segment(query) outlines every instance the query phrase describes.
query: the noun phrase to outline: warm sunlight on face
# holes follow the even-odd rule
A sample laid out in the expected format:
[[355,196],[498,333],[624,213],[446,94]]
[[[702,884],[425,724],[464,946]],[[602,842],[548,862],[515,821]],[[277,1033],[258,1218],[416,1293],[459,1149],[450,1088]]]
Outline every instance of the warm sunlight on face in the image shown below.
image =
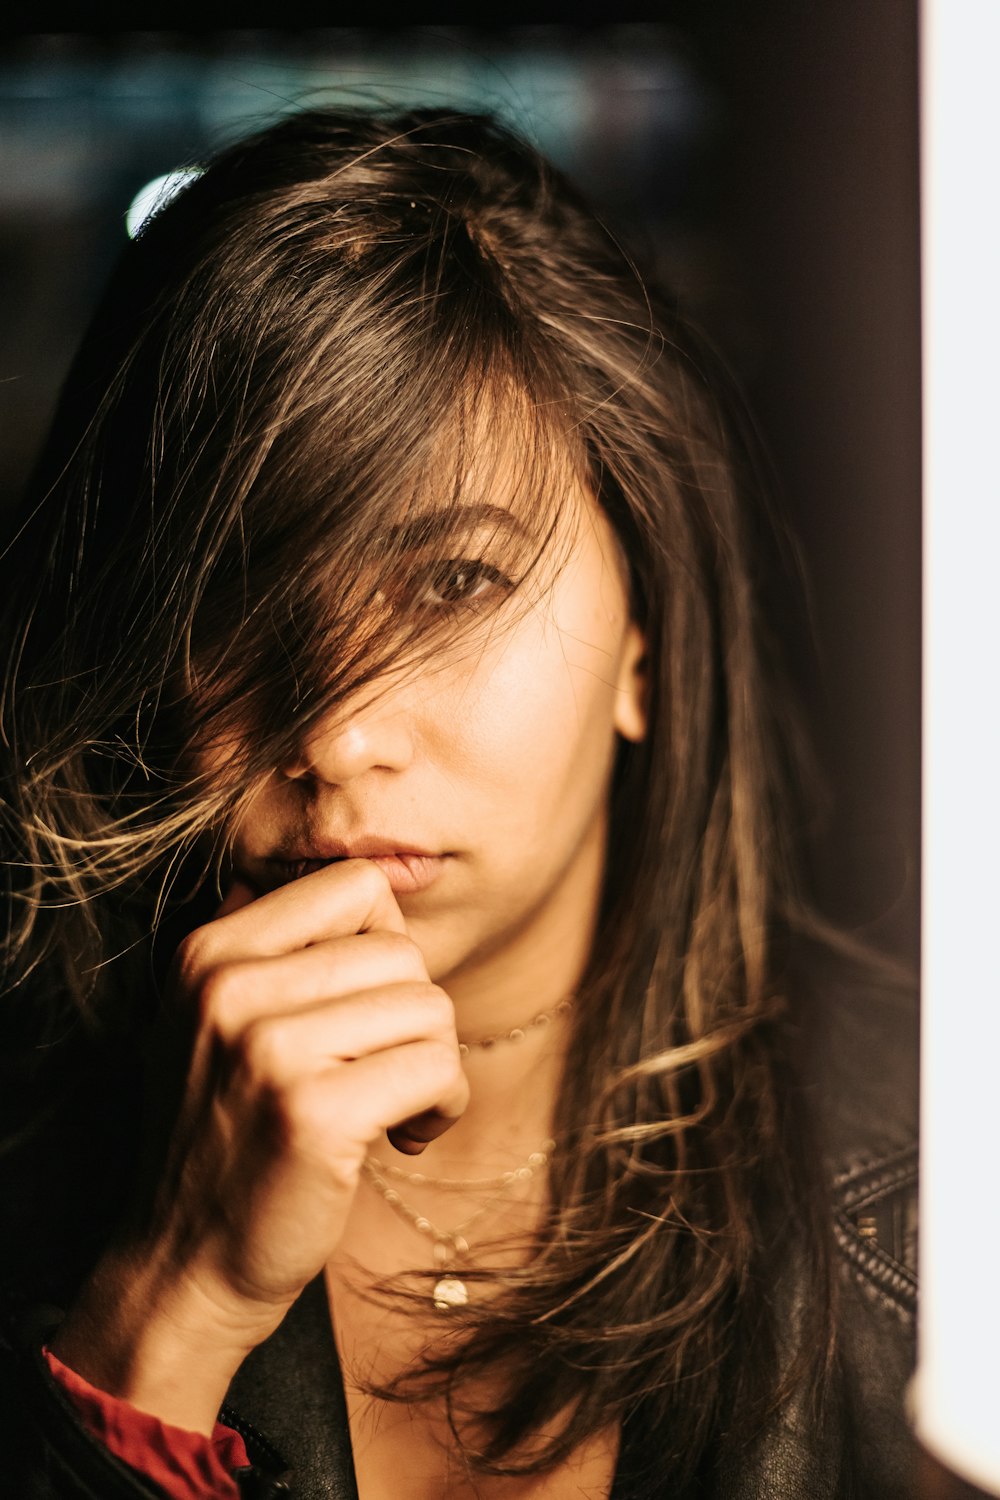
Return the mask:
[[423,608],[445,607],[470,623],[431,665],[386,684],[364,702],[334,711],[304,736],[296,761],[279,768],[251,802],[234,838],[235,868],[262,891],[303,874],[331,857],[373,857],[389,875],[411,934],[423,951],[431,975],[459,1001],[464,993],[517,989],[522,1017],[525,995],[573,984],[588,950],[603,871],[609,787],[618,736],[636,740],[644,734],[643,639],[630,617],[624,563],[609,522],[583,484],[575,481],[560,520],[564,538],[500,611],[481,612],[510,586],[488,558],[496,517],[471,531],[465,526],[462,556],[440,555],[423,575]]

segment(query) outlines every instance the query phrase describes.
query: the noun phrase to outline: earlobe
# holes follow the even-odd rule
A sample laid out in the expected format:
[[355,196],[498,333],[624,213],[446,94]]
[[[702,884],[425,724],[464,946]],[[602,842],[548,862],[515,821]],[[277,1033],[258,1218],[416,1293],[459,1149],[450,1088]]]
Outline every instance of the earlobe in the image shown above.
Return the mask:
[[648,655],[645,638],[636,624],[632,623],[629,628],[616,685],[616,702],[613,726],[623,738],[632,742],[641,742],[646,736],[648,725]]

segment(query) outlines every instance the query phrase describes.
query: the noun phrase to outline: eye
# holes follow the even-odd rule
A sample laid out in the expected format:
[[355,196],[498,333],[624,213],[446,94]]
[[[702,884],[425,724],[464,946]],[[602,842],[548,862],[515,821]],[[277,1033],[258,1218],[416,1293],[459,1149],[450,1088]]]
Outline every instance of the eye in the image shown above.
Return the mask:
[[513,587],[512,580],[493,566],[483,561],[468,559],[450,559],[432,564],[426,571],[417,594],[417,603],[426,606],[456,606],[483,601],[495,593],[497,589],[507,592]]

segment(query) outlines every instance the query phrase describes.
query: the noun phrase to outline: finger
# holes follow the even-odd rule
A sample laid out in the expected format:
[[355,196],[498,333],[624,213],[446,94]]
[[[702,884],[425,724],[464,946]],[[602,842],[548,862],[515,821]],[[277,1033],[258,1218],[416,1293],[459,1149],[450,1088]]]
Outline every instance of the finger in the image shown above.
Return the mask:
[[444,1115],[439,1110],[429,1110],[409,1119],[397,1126],[391,1127],[386,1131],[387,1138],[392,1146],[401,1153],[412,1156],[422,1153],[430,1143],[451,1128],[456,1122],[457,1117]]
[[282,1014],[268,1014],[251,1021],[234,1041],[235,1053],[258,1090],[286,1086],[299,1078],[328,1070],[333,1063],[353,1067],[359,1059],[422,1042],[431,1042],[452,1052],[456,1063],[459,1057],[453,1009],[447,996],[434,985],[408,983],[391,986],[377,992],[369,991]]
[[245,1026],[266,1016],[277,1016],[355,996],[355,1009],[344,1013],[344,1026],[378,1017],[381,1025],[381,1010],[393,1003],[388,996],[366,993],[403,985],[430,986],[429,976],[420,950],[408,939],[394,932],[376,931],[333,939],[285,955],[231,961],[210,971],[200,986],[199,999],[202,1016],[223,1039],[234,1039]]
[[[287,953],[330,938],[379,929],[406,934],[405,922],[385,873],[371,861],[357,859],[337,862],[226,912],[188,936],[177,951],[182,973],[189,978],[230,958],[261,957]],[[242,889],[234,899],[242,900]]]
[[376,1053],[301,1081],[293,1092],[298,1110],[305,1104],[305,1116],[327,1141],[326,1150],[333,1156],[341,1155],[346,1138],[361,1152],[389,1130],[409,1140],[408,1125],[432,1114],[440,1119],[442,1131],[460,1118],[468,1103],[469,1087],[456,1052],[438,1041],[424,1040]]

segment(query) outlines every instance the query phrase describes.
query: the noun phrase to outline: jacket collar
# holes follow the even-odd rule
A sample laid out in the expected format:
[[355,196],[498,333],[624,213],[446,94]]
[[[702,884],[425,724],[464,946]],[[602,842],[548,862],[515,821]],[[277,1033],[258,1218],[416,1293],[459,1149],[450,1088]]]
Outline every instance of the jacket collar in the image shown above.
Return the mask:
[[358,1500],[351,1449],[346,1402],[323,1275],[307,1286],[276,1331],[247,1357],[230,1387],[226,1402],[239,1415],[241,1428],[248,1422],[276,1446],[288,1467],[293,1493],[322,1500]]

